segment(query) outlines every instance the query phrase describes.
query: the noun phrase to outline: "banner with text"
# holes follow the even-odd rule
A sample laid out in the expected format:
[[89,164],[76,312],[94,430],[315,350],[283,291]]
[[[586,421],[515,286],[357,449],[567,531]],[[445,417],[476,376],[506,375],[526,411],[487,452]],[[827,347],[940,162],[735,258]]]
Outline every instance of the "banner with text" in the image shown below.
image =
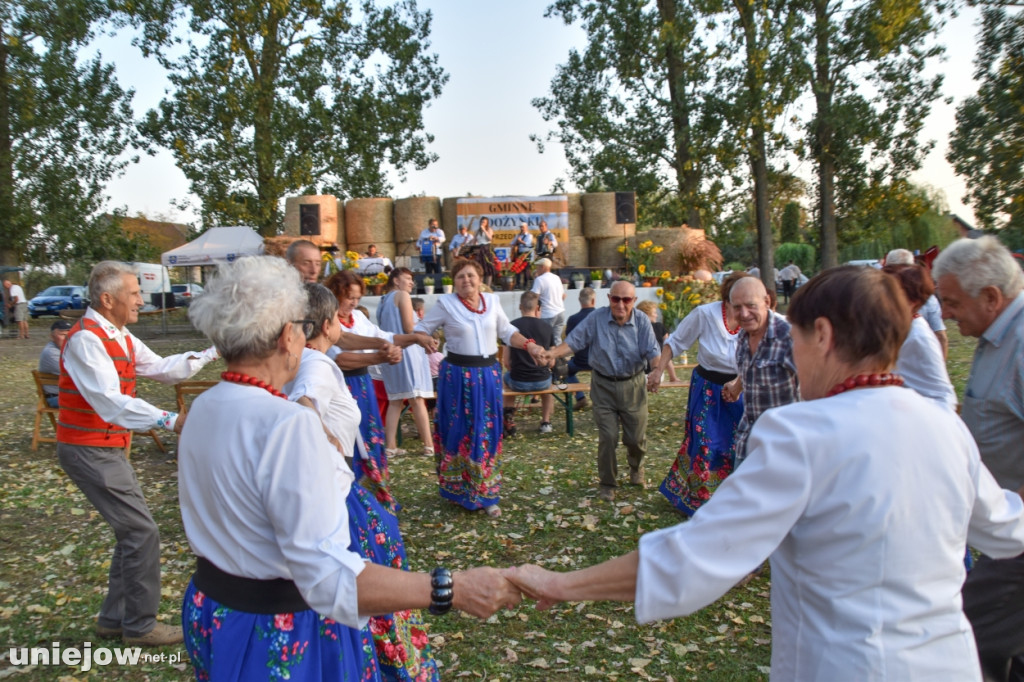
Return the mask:
[[549,196],[522,197],[458,198],[456,208],[458,228],[466,224],[471,235],[476,235],[481,218],[487,217],[494,232],[493,243],[494,247],[508,247],[520,230],[520,224],[524,222],[528,224],[530,232],[536,237],[541,221],[545,221],[550,231],[555,235],[563,252],[568,248],[569,235],[568,230],[569,218],[568,199],[567,195],[547,195]]

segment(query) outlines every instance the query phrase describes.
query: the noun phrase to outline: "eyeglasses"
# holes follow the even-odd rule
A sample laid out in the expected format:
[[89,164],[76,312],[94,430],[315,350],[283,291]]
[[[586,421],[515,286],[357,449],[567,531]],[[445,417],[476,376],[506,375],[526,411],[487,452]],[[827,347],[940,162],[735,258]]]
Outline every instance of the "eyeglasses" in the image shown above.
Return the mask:
[[634,297],[624,297],[609,295],[609,301],[612,303],[617,303],[630,304],[637,299]]
[[298,326],[302,329],[304,336],[307,340],[313,336],[316,326],[315,321],[307,318],[308,319],[294,320],[291,321],[292,324]]

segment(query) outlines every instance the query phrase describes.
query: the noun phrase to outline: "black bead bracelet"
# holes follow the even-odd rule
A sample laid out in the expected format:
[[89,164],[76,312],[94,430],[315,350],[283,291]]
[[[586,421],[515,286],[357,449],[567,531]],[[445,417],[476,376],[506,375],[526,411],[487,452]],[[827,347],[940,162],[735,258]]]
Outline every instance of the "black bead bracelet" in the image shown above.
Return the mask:
[[453,597],[453,581],[451,572],[448,568],[438,567],[431,572],[431,603],[429,607],[429,612],[434,615],[442,615],[446,613],[451,609]]

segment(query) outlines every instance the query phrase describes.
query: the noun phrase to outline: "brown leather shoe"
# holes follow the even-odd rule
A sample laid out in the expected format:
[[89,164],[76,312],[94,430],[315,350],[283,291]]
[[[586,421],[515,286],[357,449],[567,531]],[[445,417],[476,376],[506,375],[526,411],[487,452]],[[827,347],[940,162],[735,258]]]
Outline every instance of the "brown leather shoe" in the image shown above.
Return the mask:
[[608,487],[601,487],[598,492],[598,498],[604,501],[613,502],[615,498],[615,492],[614,488]]
[[638,486],[643,489],[646,489],[645,472],[643,466],[642,466],[637,469],[630,471],[630,484]]
[[111,627],[103,626],[98,623],[95,626],[95,632],[98,637],[106,639],[121,638],[123,634],[123,630],[120,626],[116,627]]
[[139,646],[151,646],[156,647],[177,644],[183,642],[183,633],[181,627],[166,625],[158,622],[150,632],[140,636],[125,636],[124,639],[125,644]]

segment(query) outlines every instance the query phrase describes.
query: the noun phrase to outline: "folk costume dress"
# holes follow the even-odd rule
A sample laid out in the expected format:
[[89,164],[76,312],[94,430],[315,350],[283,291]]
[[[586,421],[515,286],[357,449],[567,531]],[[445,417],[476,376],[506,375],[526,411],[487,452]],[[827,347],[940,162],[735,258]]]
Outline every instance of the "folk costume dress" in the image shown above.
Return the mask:
[[480,306],[471,311],[457,294],[443,295],[417,324],[414,331],[430,334],[444,326],[447,356],[440,366],[435,417],[434,446],[439,461],[438,476],[441,496],[470,510],[484,509],[499,503],[501,482],[500,461],[503,431],[502,408],[502,370],[496,359],[498,337],[508,344],[517,330],[508,320],[495,294],[480,293]]
[[1024,552],[1024,503],[1015,492],[1002,490],[982,462],[969,430],[945,408],[903,387],[855,389],[832,397],[781,406],[763,413],[753,426],[747,445],[747,458],[689,522],[646,534],[640,539],[636,597],[637,620],[642,623],[689,614],[713,602],[767,558],[771,561],[772,648],[771,679],[847,681],[982,680],[973,635],[961,605],[964,542],[994,557],[1016,556]]
[[694,342],[699,342],[697,364],[692,373],[688,397],[684,437],[676,459],[658,490],[683,514],[690,516],[705,503],[734,469],[733,442],[737,427],[743,415],[743,398],[731,404],[722,399],[722,386],[736,376],[736,345],[739,331],[727,329],[721,301],[699,305],[681,321],[665,342],[675,357],[687,351]]
[[[197,396],[179,441],[179,498],[184,529],[193,553],[243,585],[274,586],[292,580],[304,603],[297,607],[231,608],[200,589],[194,575],[186,590],[182,611],[183,638],[198,680],[382,680],[367,619],[359,617],[356,580],[366,564],[362,556],[350,548],[354,541],[346,502],[355,478],[342,457],[326,438],[319,417],[313,411],[252,386],[224,382]],[[249,593],[259,595],[268,591],[254,586]]]
[[[400,400],[417,397],[430,398],[433,394],[433,383],[426,354],[423,348],[416,344],[403,348],[403,360],[395,365],[385,364],[380,365],[389,401]],[[405,334],[399,309],[395,302],[395,291],[391,291],[380,300],[377,309],[377,318],[380,329],[391,334]]]
[[[349,392],[341,371],[324,353],[307,347],[304,352],[296,378],[283,388],[291,401],[306,397],[312,401],[321,417],[323,424],[342,445],[354,443],[360,419],[358,405]],[[406,610],[386,616],[371,617],[369,623],[382,676],[386,680],[416,681],[439,679],[419,611]],[[351,549],[373,563],[406,570],[407,562],[404,546],[396,517],[388,511],[361,485],[353,485],[346,500],[352,541]]]
[[[357,481],[373,494],[380,503],[393,513],[397,513],[400,507],[391,492],[389,466],[385,452],[385,439],[383,422],[369,367],[344,372],[345,382],[361,413],[359,429],[367,458],[353,457],[353,468]],[[362,336],[380,338],[392,343],[394,335],[383,331],[375,325],[360,311],[352,310],[351,327],[343,320],[346,331]],[[376,351],[342,351],[335,346],[328,350],[328,357],[334,360],[341,352],[357,352],[370,353]]]

